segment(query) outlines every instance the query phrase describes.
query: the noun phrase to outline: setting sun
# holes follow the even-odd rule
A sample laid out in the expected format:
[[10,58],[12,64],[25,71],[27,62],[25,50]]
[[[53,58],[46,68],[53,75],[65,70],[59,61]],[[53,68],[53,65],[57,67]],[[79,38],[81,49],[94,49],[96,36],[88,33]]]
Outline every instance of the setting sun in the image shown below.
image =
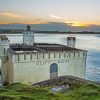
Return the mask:
[[64,22],[65,23],[68,25],[73,26],[78,26],[76,27],[80,26],[84,26],[82,27],[92,25],[92,23],[90,24],[91,23],[79,22],[72,21],[68,22],[70,21],[66,22],[68,21]]
[[88,26],[88,24],[76,22],[71,25],[73,26]]

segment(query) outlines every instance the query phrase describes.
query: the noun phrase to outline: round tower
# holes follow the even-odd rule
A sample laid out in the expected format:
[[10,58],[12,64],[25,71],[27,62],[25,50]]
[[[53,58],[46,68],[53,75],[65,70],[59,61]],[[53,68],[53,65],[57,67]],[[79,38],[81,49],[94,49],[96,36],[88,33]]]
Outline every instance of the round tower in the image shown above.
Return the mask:
[[9,64],[8,63],[8,50],[10,45],[10,41],[8,39],[5,35],[0,35],[0,55],[1,63],[0,67],[1,77],[1,82],[3,83],[7,77],[6,76],[7,74],[8,76],[7,71],[6,69],[7,69]]
[[8,38],[4,35],[0,35],[0,58],[5,57],[3,56],[7,56],[7,49],[8,49],[10,44],[10,40],[8,40]]
[[33,45],[34,43],[34,34],[30,29],[30,27],[29,24],[26,28],[26,30],[23,35],[23,44],[26,45]]
[[77,37],[67,37],[67,46],[75,48],[76,38]]

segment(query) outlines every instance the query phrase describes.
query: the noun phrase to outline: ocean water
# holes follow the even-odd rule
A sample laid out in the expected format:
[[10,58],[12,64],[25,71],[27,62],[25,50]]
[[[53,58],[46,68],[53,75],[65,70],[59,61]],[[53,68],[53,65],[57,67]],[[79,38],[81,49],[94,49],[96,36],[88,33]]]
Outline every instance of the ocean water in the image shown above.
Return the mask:
[[[93,81],[100,82],[100,35],[92,34],[91,35],[87,34],[88,35],[84,34],[79,35],[77,34],[72,35],[60,34],[36,34],[34,35],[35,39],[35,42],[44,43],[55,43],[67,45],[67,36],[75,36],[76,38],[76,48],[78,48],[83,49],[88,51],[87,59],[86,72],[85,78]],[[11,43],[22,43],[23,41],[23,36],[21,33],[20,35],[16,34],[15,35],[11,34],[8,35],[6,34],[9,39],[10,39]]]
[[88,52],[87,63],[87,67],[86,74],[86,78],[97,82],[100,82],[100,52],[98,51],[90,51]]

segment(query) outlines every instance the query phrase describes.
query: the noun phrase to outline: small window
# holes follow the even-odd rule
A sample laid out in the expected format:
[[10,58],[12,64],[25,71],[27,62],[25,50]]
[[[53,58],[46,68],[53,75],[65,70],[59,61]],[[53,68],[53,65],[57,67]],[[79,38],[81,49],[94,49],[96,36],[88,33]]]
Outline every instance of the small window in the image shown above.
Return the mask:
[[83,56],[85,56],[85,54],[87,53],[83,52]]
[[75,56],[75,50],[74,52],[74,58]]
[[50,51],[49,54],[48,58],[50,59]]
[[26,60],[26,54],[24,54],[24,60]]
[[80,52],[78,52],[78,57],[80,57]]
[[64,59],[66,56],[66,52],[64,52]]
[[32,60],[32,52],[30,55],[30,59]]
[[70,57],[70,52],[69,54],[69,59]]
[[4,47],[4,55],[6,53],[6,49]]
[[44,51],[43,53],[43,60],[44,58]]
[[18,56],[18,62],[20,60],[19,57],[19,53]]
[[37,61],[38,59],[38,52],[37,54]]
[[54,59],[55,57],[55,51],[54,53]]
[[59,59],[61,57],[61,53],[59,51]]

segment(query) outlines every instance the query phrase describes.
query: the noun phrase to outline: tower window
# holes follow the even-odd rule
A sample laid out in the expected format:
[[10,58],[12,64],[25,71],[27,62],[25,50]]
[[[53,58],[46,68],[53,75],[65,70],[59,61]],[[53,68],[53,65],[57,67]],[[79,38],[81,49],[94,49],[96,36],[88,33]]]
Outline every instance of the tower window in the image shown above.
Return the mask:
[[4,55],[6,53],[6,49],[4,47]]

